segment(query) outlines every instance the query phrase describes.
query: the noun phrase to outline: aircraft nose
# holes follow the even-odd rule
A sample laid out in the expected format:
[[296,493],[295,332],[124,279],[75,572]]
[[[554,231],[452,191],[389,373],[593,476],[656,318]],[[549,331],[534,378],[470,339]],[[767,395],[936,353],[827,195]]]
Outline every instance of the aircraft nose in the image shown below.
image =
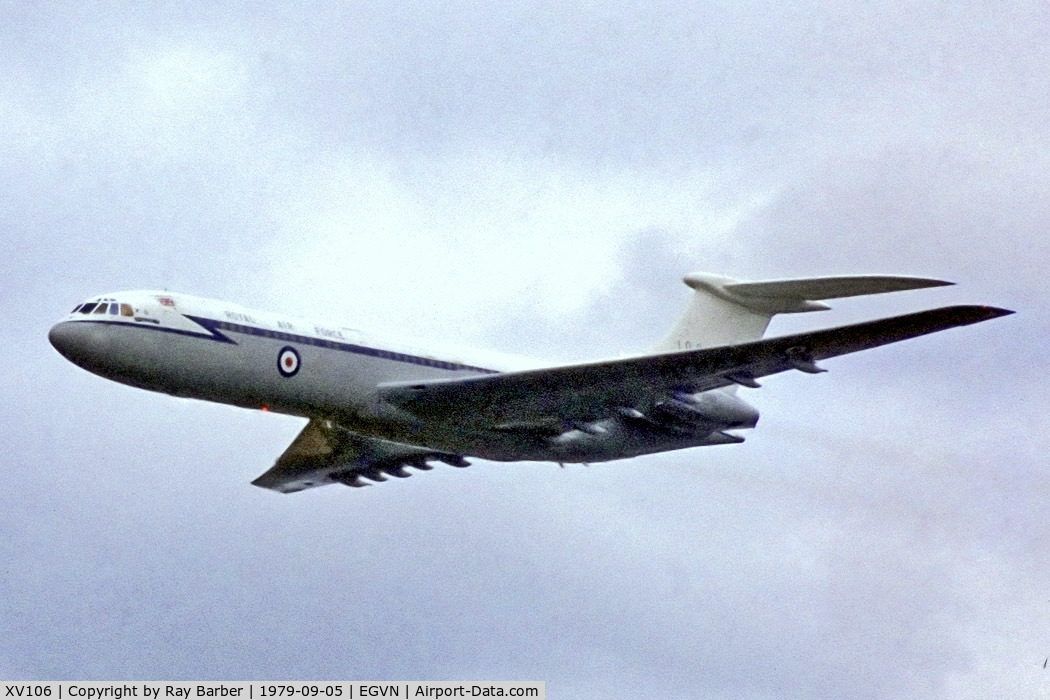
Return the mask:
[[48,334],[49,341],[54,348],[67,359],[71,359],[70,354],[76,344],[76,330],[72,327],[74,324],[67,322],[60,322],[52,327]]
[[49,341],[54,348],[69,361],[82,366],[94,359],[99,349],[93,328],[89,328],[90,324],[67,321],[63,321],[52,327],[48,334]]

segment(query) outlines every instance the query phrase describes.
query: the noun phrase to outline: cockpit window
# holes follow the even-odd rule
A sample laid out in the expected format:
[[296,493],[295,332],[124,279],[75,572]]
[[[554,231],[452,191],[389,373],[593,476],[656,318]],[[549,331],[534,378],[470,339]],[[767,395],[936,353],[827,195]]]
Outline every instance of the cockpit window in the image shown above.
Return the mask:
[[110,305],[109,312],[111,315],[115,315],[119,313],[119,309],[118,304],[114,303]]
[[82,305],[78,305],[69,313],[75,313],[80,310],[80,309]]
[[102,314],[106,313],[108,306],[109,305],[105,303],[100,303],[96,308],[93,313],[96,314]]
[[92,310],[96,307],[96,303],[85,303],[80,308],[80,313],[84,314],[88,314],[92,312]]
[[124,303],[119,304],[120,314],[124,316],[130,317],[134,315],[131,305]]

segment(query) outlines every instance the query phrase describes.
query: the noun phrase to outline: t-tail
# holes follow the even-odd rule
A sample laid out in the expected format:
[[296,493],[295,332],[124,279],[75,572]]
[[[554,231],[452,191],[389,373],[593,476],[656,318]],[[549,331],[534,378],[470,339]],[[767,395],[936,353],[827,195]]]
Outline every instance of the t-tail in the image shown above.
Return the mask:
[[666,337],[652,349],[656,352],[667,352],[738,344],[761,339],[773,315],[781,313],[796,313],[826,310],[831,308],[819,300],[876,294],[949,285],[953,283],[940,280],[911,277],[864,275],[747,282],[709,273],[693,273],[682,278],[695,292],[689,305]]

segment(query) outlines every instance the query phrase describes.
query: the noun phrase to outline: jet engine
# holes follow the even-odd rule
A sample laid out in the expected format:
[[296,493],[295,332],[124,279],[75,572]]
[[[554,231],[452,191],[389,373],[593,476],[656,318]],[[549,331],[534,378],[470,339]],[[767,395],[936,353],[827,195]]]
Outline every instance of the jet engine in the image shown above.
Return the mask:
[[755,408],[733,394],[720,390],[714,390],[692,394],[677,391],[655,404],[649,414],[649,418],[660,424],[684,429],[691,432],[697,430],[718,430],[744,428],[752,428],[757,424],[759,413]]

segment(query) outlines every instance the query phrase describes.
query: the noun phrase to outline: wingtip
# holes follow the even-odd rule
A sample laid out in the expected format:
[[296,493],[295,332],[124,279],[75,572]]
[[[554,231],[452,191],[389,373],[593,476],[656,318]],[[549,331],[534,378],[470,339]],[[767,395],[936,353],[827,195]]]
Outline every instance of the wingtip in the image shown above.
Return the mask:
[[901,275],[878,275],[874,276],[888,281],[892,280],[898,285],[900,291],[929,288],[948,286],[954,286],[958,283],[952,281],[936,278]]
[[968,306],[960,307],[966,314],[969,318],[968,323],[975,323],[1010,315],[1015,313],[1015,311],[998,307],[983,305],[977,305],[973,306]]
[[949,286],[956,286],[956,282],[941,279],[920,277],[904,276],[887,276],[886,279],[895,281],[899,288],[897,291],[904,291],[933,288]]
[[936,324],[944,323],[941,329],[951,327],[970,325],[990,320],[1015,313],[1013,310],[984,305],[956,305],[931,309],[911,315],[917,318],[921,317],[931,319],[937,319]]
[[988,315],[988,318],[995,318],[1014,314],[1016,312],[1012,310],[999,307],[984,306],[982,307]]

